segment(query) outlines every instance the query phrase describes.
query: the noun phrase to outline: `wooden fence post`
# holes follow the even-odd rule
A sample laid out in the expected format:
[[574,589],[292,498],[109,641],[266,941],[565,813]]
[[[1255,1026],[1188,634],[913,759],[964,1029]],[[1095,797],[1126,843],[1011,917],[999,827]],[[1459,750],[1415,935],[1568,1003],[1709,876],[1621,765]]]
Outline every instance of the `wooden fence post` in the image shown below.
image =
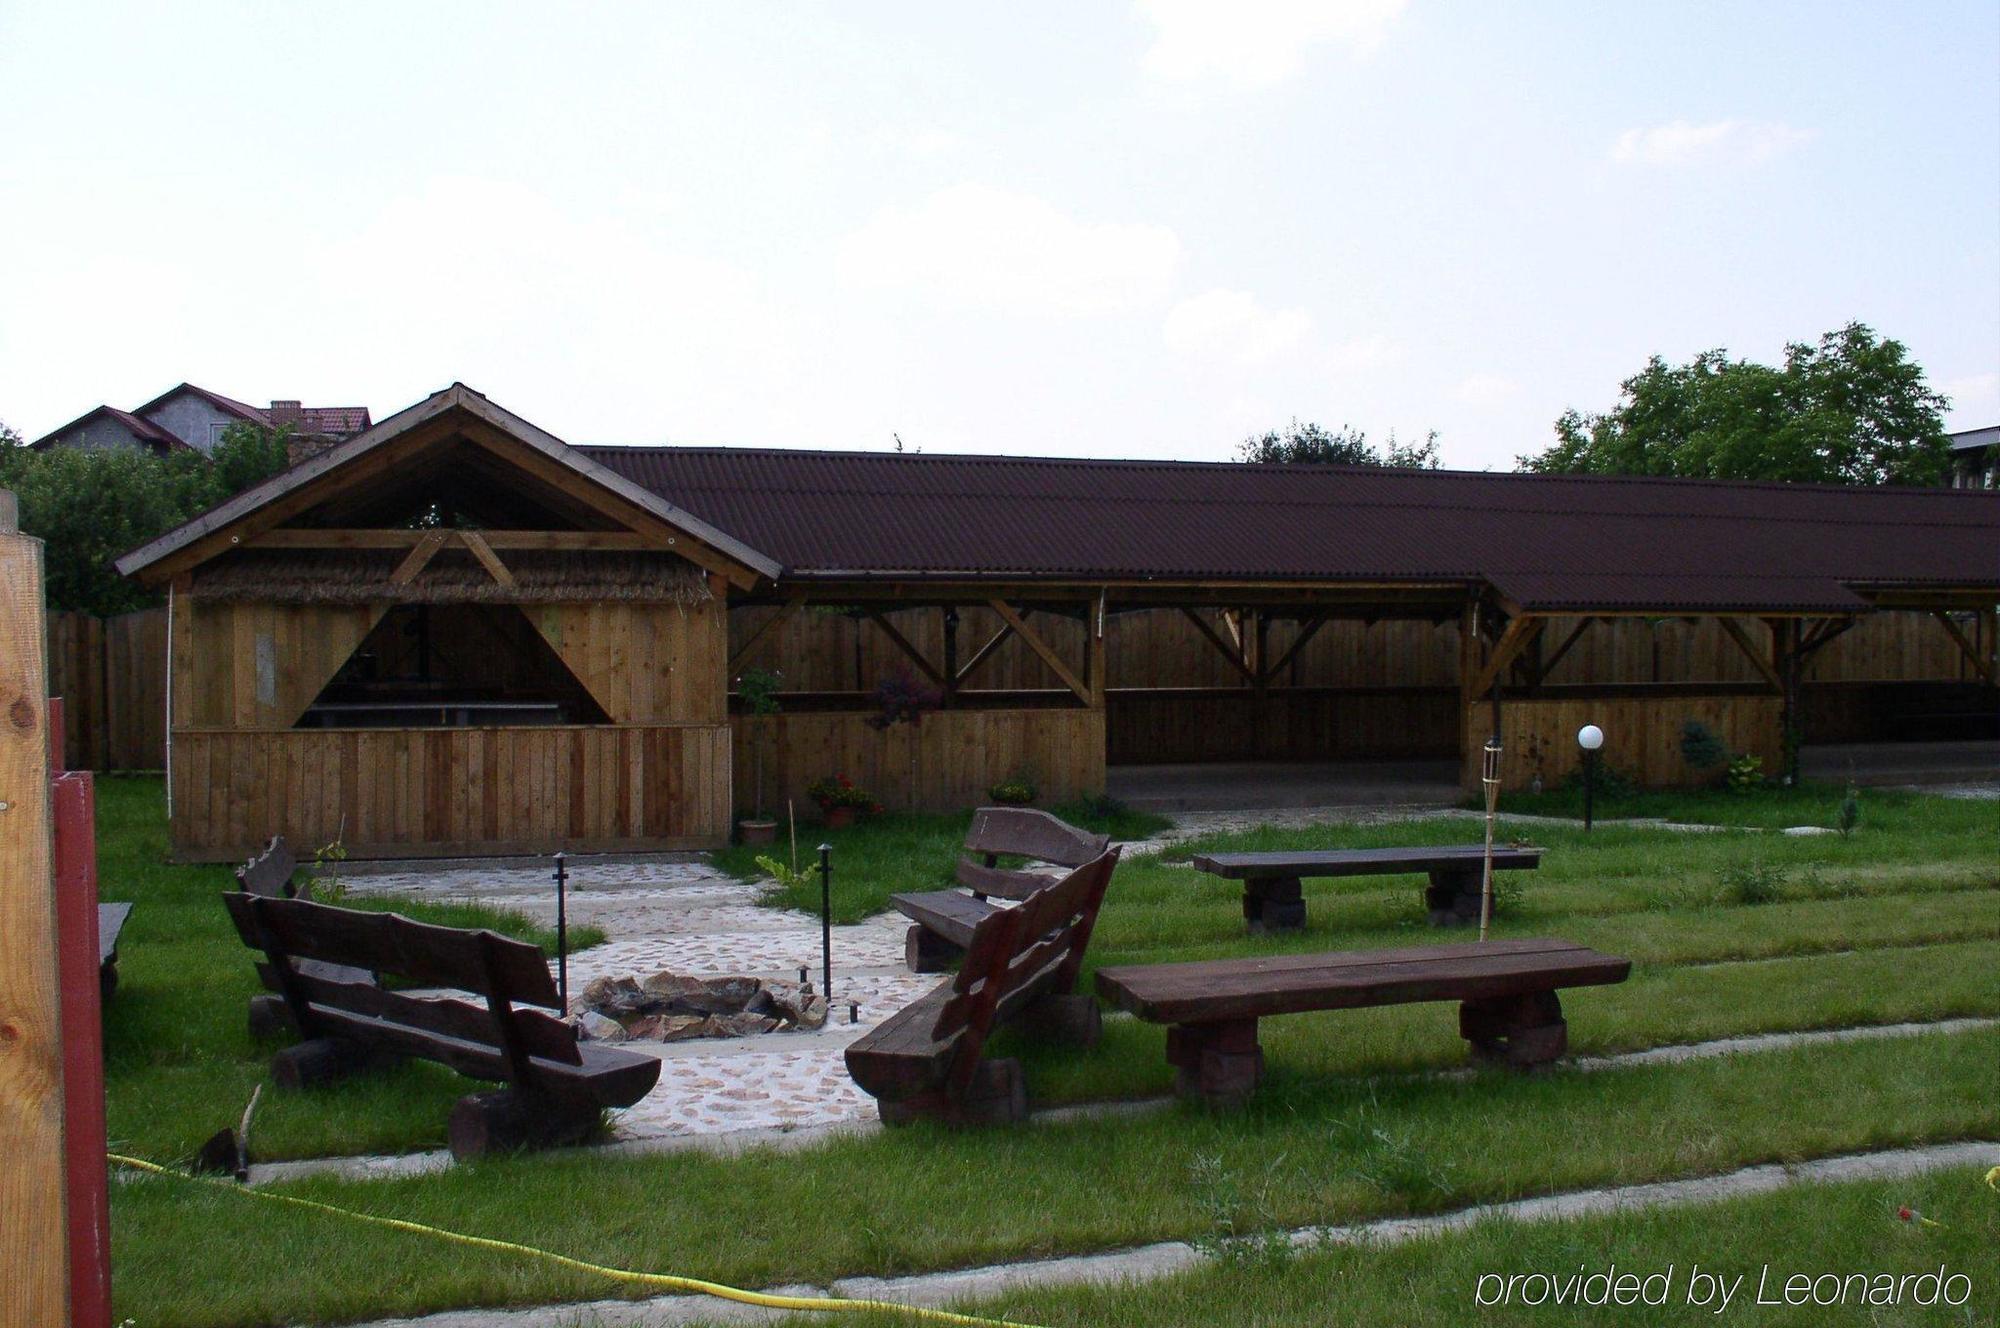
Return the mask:
[[0,1156],[7,1160],[0,1167],[0,1324],[64,1325],[70,1321],[62,1058],[51,842],[41,543],[19,535],[14,495],[0,490]]

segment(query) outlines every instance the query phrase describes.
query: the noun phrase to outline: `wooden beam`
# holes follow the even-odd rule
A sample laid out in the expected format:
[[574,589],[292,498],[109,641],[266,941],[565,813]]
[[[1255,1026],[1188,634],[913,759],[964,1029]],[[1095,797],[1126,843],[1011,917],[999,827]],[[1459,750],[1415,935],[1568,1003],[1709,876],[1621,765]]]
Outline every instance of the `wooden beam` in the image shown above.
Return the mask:
[[1801,646],[1802,655],[1810,657],[1858,624],[1856,617],[1824,619]]
[[1182,606],[1180,611],[1195,625],[1200,632],[1232,666],[1248,681],[1256,683],[1256,676],[1243,662],[1237,649],[1223,639],[1210,623],[1193,609]]
[[1064,662],[1058,654],[1029,627],[1019,614],[1002,600],[989,600],[989,605],[1002,620],[1042,659],[1064,684],[1088,706],[1091,702],[1090,689]]
[[920,651],[879,611],[870,611],[866,616],[933,682],[941,687],[949,685],[946,675]]
[[1539,617],[1515,617],[1510,620],[1495,643],[1478,676],[1472,694],[1476,698],[1486,696],[1496,681],[1526,645],[1540,633],[1547,621]]
[[1290,645],[1277,660],[1261,673],[1261,682],[1267,683],[1283,671],[1299,653],[1316,635],[1328,620],[1326,616],[1318,615],[1306,621]]
[[1935,611],[1934,616],[1942,624],[1968,660],[1979,677],[1991,686],[1995,680],[1995,675],[1991,660],[1982,659],[1976,646],[1951,619],[1945,611]]
[[50,775],[41,542],[16,534],[13,495],[0,491],[0,1037],[0,1172],[0,1318],[11,1324],[68,1325],[70,1285],[58,948],[50,831]]
[[1013,627],[1004,623],[987,641],[977,648],[965,663],[957,670],[955,683],[962,685],[970,676],[1013,632]]
[[457,531],[457,537],[489,573],[498,584],[511,589],[517,584],[513,575],[480,532],[468,530]]
[[[1765,657],[1751,640],[1742,626],[1734,618],[1724,617],[1719,620],[1725,631],[1737,644],[1762,677],[1768,682],[1774,691],[1783,694],[1784,686],[1774,661]],[[1774,628],[1774,653],[1777,634]]]
[[1595,621],[1594,617],[1584,617],[1556,649],[1543,660],[1539,682],[1547,677],[1561,660]]
[[727,670],[731,678],[735,678],[741,664],[764,639],[800,609],[806,603],[806,597],[802,592],[788,599],[779,610],[758,627],[742,645],[730,657]]
[[430,531],[423,536],[399,565],[392,576],[392,585],[406,585],[415,579],[444,546],[448,538],[447,531]]
[[[418,529],[291,528],[285,526],[245,538],[241,547],[257,549],[372,549],[412,547],[428,532]],[[662,542],[631,531],[482,530],[477,532],[493,550],[521,549],[579,551],[637,551],[665,547]]]

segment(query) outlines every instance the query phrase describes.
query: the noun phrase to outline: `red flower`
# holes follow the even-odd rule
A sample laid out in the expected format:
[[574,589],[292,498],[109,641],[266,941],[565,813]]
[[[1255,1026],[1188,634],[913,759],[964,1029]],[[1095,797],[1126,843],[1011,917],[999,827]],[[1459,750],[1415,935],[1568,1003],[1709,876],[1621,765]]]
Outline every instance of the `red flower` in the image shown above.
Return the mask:
[[1914,1219],[1915,1215],[1914,1211],[1907,1206],[1901,1206],[1897,1211],[1897,1216],[1903,1221],[1908,1222]]

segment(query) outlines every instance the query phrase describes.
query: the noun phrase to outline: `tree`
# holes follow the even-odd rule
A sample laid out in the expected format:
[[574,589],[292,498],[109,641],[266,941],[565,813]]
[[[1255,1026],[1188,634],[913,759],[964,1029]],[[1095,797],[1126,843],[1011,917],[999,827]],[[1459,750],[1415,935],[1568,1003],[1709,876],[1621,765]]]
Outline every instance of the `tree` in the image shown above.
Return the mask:
[[45,593],[49,609],[84,611],[105,616],[150,606],[158,597],[116,573],[111,560],[283,468],[286,452],[284,435],[242,424],[231,428],[218,443],[213,459],[188,450],[161,456],[133,449],[28,448],[0,425],[0,486],[18,494],[21,531],[44,540]]
[[1392,432],[1384,445],[1370,446],[1365,433],[1345,426],[1331,432],[1316,423],[1298,421],[1295,417],[1285,429],[1246,438],[1237,449],[1237,460],[1255,463],[1313,464],[1431,469],[1440,467],[1436,430],[1429,432],[1421,444],[1402,444]]
[[1923,370],[1898,340],[1880,338],[1864,324],[1852,323],[1812,344],[1790,343],[1781,368],[1733,358],[1722,348],[1705,351],[1685,365],[1670,365],[1658,356],[1621,385],[1621,401],[1605,415],[1568,410],[1555,422],[1556,443],[1541,454],[1517,458],[1521,469],[1546,473],[1591,473],[1858,484],[1931,484],[1949,470],[1949,444],[1942,422],[1947,400],[1929,387]]

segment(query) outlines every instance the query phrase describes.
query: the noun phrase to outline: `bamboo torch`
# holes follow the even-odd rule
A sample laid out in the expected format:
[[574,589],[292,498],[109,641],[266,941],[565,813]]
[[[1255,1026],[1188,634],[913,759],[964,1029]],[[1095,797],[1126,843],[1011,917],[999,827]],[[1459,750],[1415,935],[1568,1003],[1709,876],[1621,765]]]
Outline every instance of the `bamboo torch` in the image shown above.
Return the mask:
[[1493,847],[1500,779],[1499,763],[1503,748],[1499,737],[1496,733],[1486,741],[1483,752],[1482,786],[1484,791],[1486,812],[1479,941],[1487,940],[1493,901]]

